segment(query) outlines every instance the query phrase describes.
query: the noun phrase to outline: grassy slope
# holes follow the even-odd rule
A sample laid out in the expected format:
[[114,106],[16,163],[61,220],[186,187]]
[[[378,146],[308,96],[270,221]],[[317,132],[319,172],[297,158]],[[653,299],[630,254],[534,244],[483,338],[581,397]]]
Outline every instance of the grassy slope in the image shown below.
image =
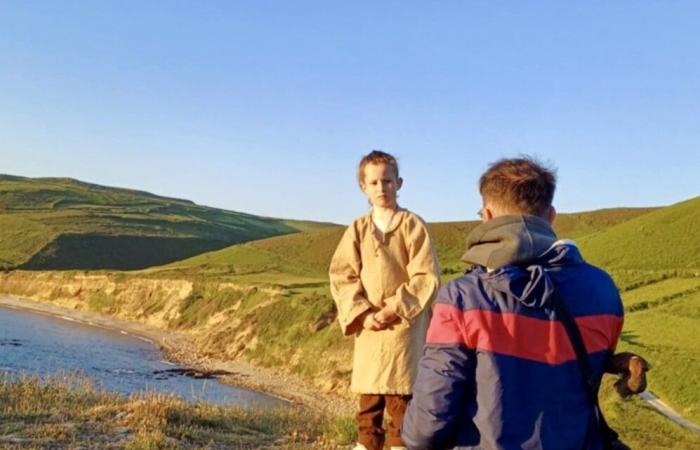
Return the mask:
[[585,256],[592,262],[601,266],[621,270],[651,270],[700,269],[700,196],[668,207],[657,210],[617,225],[602,233],[596,233],[581,239],[580,244],[585,250]]
[[[700,354],[696,332],[700,317],[700,246],[700,197],[657,210],[611,227],[605,231],[591,234],[579,240],[584,256],[590,261],[605,268],[612,273],[622,290],[622,297],[627,313],[619,350],[636,352],[647,357],[654,367],[649,374],[649,388],[685,417],[700,424],[700,377]],[[613,421],[637,442],[638,448],[697,448],[697,441],[691,441],[689,432],[683,432],[684,439],[677,436],[679,428],[666,425],[668,436],[663,442],[650,445],[638,436],[647,437],[657,427],[640,402],[612,404],[608,409],[613,415]],[[608,395],[603,402],[611,404],[612,396]]]
[[162,264],[233,244],[271,236],[315,229],[329,224],[268,218],[200,206],[185,200],[162,197],[140,191],[100,186],[70,179],[54,178],[41,178],[35,179],[0,175],[0,267],[10,268],[19,267],[34,269],[92,269],[107,268],[130,269]]
[[697,286],[687,290],[685,294],[671,298],[654,307],[627,314],[620,348],[642,354],[652,362],[653,368],[649,374],[650,389],[670,404],[682,415],[700,424],[700,348],[696,330],[700,321],[700,290]]
[[[697,375],[700,371],[700,356],[697,352],[693,331],[698,322],[696,293],[700,284],[699,279],[678,277],[678,273],[688,275],[684,261],[659,250],[669,234],[677,233],[682,242],[677,248],[682,251],[686,245],[698,249],[699,234],[688,236],[682,233],[696,222],[700,204],[697,199],[662,209],[621,209],[559,215],[556,226],[559,236],[578,239],[585,255],[612,272],[624,281],[631,269],[635,275],[623,296],[628,312],[624,338],[619,349],[636,351],[648,357],[654,365],[649,386],[687,417],[700,422],[696,404],[700,403]],[[180,271],[213,271],[237,260],[244,269],[236,277],[247,282],[264,281],[263,275],[272,275],[288,293],[277,303],[269,304],[262,310],[249,309],[247,319],[260,321],[259,342],[268,343],[244,354],[253,361],[267,365],[289,365],[290,355],[295,355],[295,348],[283,343],[295,341],[302,354],[350,355],[349,339],[340,340],[335,326],[313,333],[307,329],[314,318],[323,314],[325,304],[331,303],[325,287],[325,269],[342,230],[327,229],[320,232],[278,237],[244,244],[176,263]],[[669,423],[638,400],[622,402],[608,389],[603,392],[603,401],[613,424],[635,448],[694,448],[700,440],[689,432]],[[477,222],[430,224],[443,267],[458,266],[464,239]],[[678,265],[664,264],[657,270],[649,260],[631,266],[623,263],[636,259],[628,255],[636,247],[640,232],[646,232],[646,246],[659,252],[669,261],[679,261]],[[312,376],[332,369],[338,377],[348,377],[348,371],[333,358],[335,366],[322,365],[314,358],[294,358],[294,370]],[[602,243],[613,243],[623,236],[630,245],[611,245],[609,250],[601,249]],[[652,233],[660,241],[651,241],[648,231],[653,225],[667,232]],[[665,325],[673,327],[675,332],[664,334]],[[270,321],[260,320],[269,316]]]
[[[200,255],[165,266],[167,270],[177,270],[182,273],[189,271],[212,274],[232,274],[275,273],[295,275],[300,277],[325,278],[327,269],[334,250],[342,234],[344,227],[335,226],[293,235],[281,236],[251,242]],[[576,239],[588,233],[601,231],[616,224],[644,214],[654,209],[648,208],[619,208],[580,213],[559,215],[555,223],[555,229],[560,237]],[[463,253],[466,235],[480,223],[478,221],[430,223],[429,228],[435,242],[442,267],[450,274],[463,270],[464,264],[459,261]]]
[[[576,239],[589,234],[603,231],[612,226],[642,215],[654,210],[656,208],[615,208],[577,213],[563,213],[558,215],[555,221],[554,228],[560,238]],[[465,249],[465,240],[470,231],[478,225],[480,221],[469,221],[465,222],[454,222],[432,223],[428,225],[434,239],[442,267],[449,273],[456,273],[462,271],[464,264],[459,261]]]
[[[246,301],[235,312],[236,320],[212,339],[218,343],[218,352],[230,357],[245,357],[254,363],[270,366],[284,366],[289,370],[311,376],[318,373],[331,374],[329,384],[346,385],[352,341],[341,336],[335,327],[314,326],[332,309],[332,301],[328,292],[327,269],[332,254],[343,231],[342,226],[302,233],[259,240],[200,255],[159,268],[153,268],[145,273],[150,277],[184,277],[224,280],[244,285],[252,285],[278,288],[281,294],[264,302]],[[453,276],[464,267],[457,261],[462,252],[464,239],[477,222],[459,222],[430,224],[441,261],[453,259],[456,270],[447,270],[446,276]],[[643,210],[624,209],[560,216],[557,224],[563,236],[574,238],[592,227],[601,228],[647,211]],[[210,298],[209,305],[220,305],[219,295],[203,292],[196,295],[201,301],[187,307],[188,313],[202,320],[216,312],[205,305]],[[256,345],[239,353],[232,342],[236,335],[250,335],[255,337]],[[325,352],[327,358],[317,359],[318,352]],[[230,293],[231,300],[236,297]]]
[[601,407],[610,426],[619,433],[622,440],[634,450],[688,450],[700,448],[700,436],[689,431],[671,422],[646,405],[644,401],[638,398],[633,398],[629,400],[621,400],[612,389],[613,378],[606,375],[600,395]]
[[221,250],[203,254],[165,266],[165,270],[176,269],[184,273],[193,272],[208,274],[234,274],[238,275],[251,274],[268,275],[272,273],[290,275],[302,278],[324,278],[330,260],[344,229],[340,227],[329,227],[329,228],[291,235],[274,237],[232,246]]
[[[243,357],[252,362],[303,374],[312,379],[326,381],[325,389],[342,390],[348,382],[352,341],[341,337],[337,325],[323,326],[323,318],[328,316],[332,302],[328,294],[326,272],[328,262],[342,231],[339,226],[236,245],[133,275],[159,278],[176,276],[201,280],[215,280],[276,290],[276,295],[257,289],[242,294],[240,290],[212,287],[206,282],[196,283],[193,292],[180,307],[180,316],[171,326],[185,329],[197,325],[211,328],[211,333],[204,338],[213,356]],[[697,286],[682,258],[670,257],[664,244],[669,235],[692,247],[695,241],[682,233],[696,222],[698,202],[694,200],[658,210],[611,210],[559,216],[556,227],[560,236],[578,239],[585,256],[612,271],[618,280],[624,280],[624,300],[629,310],[621,349],[631,349],[649,357],[654,365],[649,386],[680,411],[696,420],[697,382],[692,372],[698,372],[698,354],[692,347],[692,330],[698,319],[692,311],[694,307],[693,293]],[[638,401],[621,402],[607,391],[602,400],[613,424],[637,448],[696,448],[698,438],[667,422]],[[475,222],[430,224],[443,267],[458,267],[464,239]],[[647,246],[671,261],[680,261],[680,267],[668,262],[656,270],[651,257],[642,265],[630,265],[632,250],[637,251],[639,242],[645,240],[641,255],[646,256]],[[214,326],[210,319],[222,312],[231,319]],[[674,333],[663,339],[664,324],[674,328]],[[664,233],[648,233],[651,226],[661,227]],[[627,245],[617,245],[617,239],[626,239]]]
[[186,403],[174,397],[155,393],[135,394],[127,397],[96,390],[88,381],[71,375],[53,379],[23,378],[16,379],[0,376],[0,446],[4,449],[90,448],[109,449],[276,449],[300,450],[309,448],[328,449],[336,448],[335,442],[347,443],[347,426],[342,422],[329,420],[306,411],[289,408],[282,410],[248,411],[233,407]]

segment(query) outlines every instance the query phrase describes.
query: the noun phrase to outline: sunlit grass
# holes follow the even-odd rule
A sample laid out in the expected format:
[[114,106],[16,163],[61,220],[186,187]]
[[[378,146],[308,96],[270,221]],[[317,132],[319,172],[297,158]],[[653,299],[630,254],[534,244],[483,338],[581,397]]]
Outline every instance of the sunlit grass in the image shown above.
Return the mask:
[[51,445],[68,448],[143,449],[194,449],[198,448],[219,449],[261,449],[265,448],[298,449],[310,448],[331,449],[354,438],[347,425],[349,419],[341,417],[322,417],[308,410],[290,407],[268,410],[245,410],[240,408],[202,403],[187,403],[174,396],[154,393],[138,393],[127,397],[98,390],[86,379],[75,375],[43,378],[32,376],[9,377],[0,375],[0,448],[46,448]]
[[635,352],[645,356],[652,364],[653,368],[649,373],[649,388],[671,405],[683,416],[700,424],[700,347],[696,329],[700,321],[700,292],[695,292],[686,296],[678,298],[652,309],[630,313],[626,318],[620,349]]
[[584,251],[584,256],[592,262],[608,269],[674,270],[683,269],[700,270],[700,235],[697,230],[700,226],[700,196],[668,207],[659,209],[612,227],[604,232],[586,236],[579,241]]
[[622,297],[625,308],[633,311],[647,308],[659,305],[665,301],[670,301],[674,299],[694,292],[700,290],[700,277],[684,278],[673,278],[664,280],[622,293]]
[[600,396],[601,407],[610,426],[620,434],[622,440],[634,450],[664,450],[668,449],[689,450],[700,448],[700,436],[672,422],[657,412],[639,398],[634,397],[629,400],[621,400],[612,387],[613,377],[605,377]]
[[28,178],[0,175],[0,268],[62,269],[134,269],[163,264],[237,243],[306,230],[326,227],[330,224],[269,218],[197,205],[187,200],[163,197],[140,191],[100,186],[65,178]]
[[[324,391],[344,393],[350,378],[352,339],[342,337],[336,323],[316,325],[320,319],[332,314],[333,303],[329,295],[326,270],[343,228],[316,229],[312,223],[306,232],[237,245],[169,265],[131,274],[106,274],[118,284],[115,293],[85,298],[86,309],[126,316],[133,304],[126,305],[115,296],[127,289],[133,277],[190,280],[193,284],[192,292],[178,304],[163,326],[191,334],[205,355],[222,359],[245,359],[253,363],[301,375]],[[561,237],[580,238],[582,253],[612,272],[621,289],[628,312],[620,350],[632,350],[646,357],[654,366],[649,375],[650,388],[685,416],[700,423],[700,377],[700,355],[694,331],[700,320],[700,280],[689,263],[697,254],[696,212],[698,199],[680,205],[672,211],[614,210],[560,216],[555,226]],[[2,434],[28,440],[23,448],[43,436],[69,443],[95,438],[89,430],[97,430],[124,448],[203,448],[215,441],[212,448],[250,448],[281,445],[291,448],[306,448],[316,440],[324,445],[327,440],[352,441],[354,430],[352,417],[307,417],[308,412],[245,412],[204,405],[193,405],[157,395],[120,398],[78,386],[62,386],[63,393],[31,393],[33,389],[16,387],[1,391],[28,389],[27,406],[40,401],[56,405],[55,411],[72,411],[66,420],[50,421],[36,412],[2,417]],[[633,448],[653,449],[672,448],[685,449],[700,448],[700,439],[651,410],[641,400],[621,401],[606,387],[601,400],[611,422]],[[446,279],[458,276],[464,267],[459,261],[467,234],[477,222],[430,224]],[[168,300],[156,291],[142,302],[144,318],[162,311]],[[66,225],[77,219],[61,209],[53,219]],[[55,275],[58,295],[62,281],[69,281],[73,274]],[[88,400],[70,400],[69,392],[77,392]],[[188,219],[176,213],[180,226]],[[144,218],[154,214],[143,208]],[[0,405],[9,404],[1,396]],[[27,287],[17,285],[18,293]]]

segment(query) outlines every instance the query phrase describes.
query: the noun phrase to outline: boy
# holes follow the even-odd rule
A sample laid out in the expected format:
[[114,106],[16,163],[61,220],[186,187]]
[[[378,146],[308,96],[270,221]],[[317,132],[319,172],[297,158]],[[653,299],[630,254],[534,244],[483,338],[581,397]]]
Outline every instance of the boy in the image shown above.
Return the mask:
[[396,159],[387,153],[374,151],[361,159],[358,172],[360,187],[372,206],[371,212],[355,220],[345,232],[333,256],[329,271],[331,291],[338,308],[338,318],[344,335],[355,335],[351,391],[360,394],[360,409],[357,416],[358,426],[358,443],[355,450],[380,450],[384,444],[383,414],[385,408],[390,416],[387,444],[393,449],[405,448],[400,436],[400,427],[423,348],[429,318],[427,310],[439,285],[439,274],[436,255],[425,224],[418,216],[397,205],[397,192],[403,184]]

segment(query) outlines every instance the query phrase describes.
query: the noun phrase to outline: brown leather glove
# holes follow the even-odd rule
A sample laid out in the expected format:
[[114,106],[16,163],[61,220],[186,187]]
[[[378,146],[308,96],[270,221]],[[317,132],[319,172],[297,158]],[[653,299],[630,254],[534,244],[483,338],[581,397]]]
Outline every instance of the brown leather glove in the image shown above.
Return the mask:
[[614,354],[608,361],[605,368],[606,373],[616,374],[621,376],[615,384],[615,388],[621,397],[626,398],[632,395],[641,393],[645,390],[647,385],[646,378],[646,372],[651,369],[649,363],[642,357],[633,353],[627,352]]

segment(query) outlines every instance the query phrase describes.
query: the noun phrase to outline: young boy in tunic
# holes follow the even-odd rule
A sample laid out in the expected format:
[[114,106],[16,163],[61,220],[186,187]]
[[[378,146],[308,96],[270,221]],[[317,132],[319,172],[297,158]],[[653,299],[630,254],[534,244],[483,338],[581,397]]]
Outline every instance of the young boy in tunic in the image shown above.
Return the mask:
[[419,216],[397,205],[397,192],[402,185],[397,161],[392,155],[374,150],[360,161],[358,173],[360,187],[372,206],[371,211],[353,222],[345,232],[333,256],[329,270],[331,291],[338,308],[338,318],[344,335],[354,335],[355,342],[351,390],[360,395],[358,422],[358,442],[355,450],[380,450],[385,444],[385,431],[383,427],[384,410],[388,411],[389,419],[386,442],[393,449],[405,448],[400,436],[400,429],[425,341],[429,318],[428,310],[439,285],[439,272],[436,254],[426,226]]

